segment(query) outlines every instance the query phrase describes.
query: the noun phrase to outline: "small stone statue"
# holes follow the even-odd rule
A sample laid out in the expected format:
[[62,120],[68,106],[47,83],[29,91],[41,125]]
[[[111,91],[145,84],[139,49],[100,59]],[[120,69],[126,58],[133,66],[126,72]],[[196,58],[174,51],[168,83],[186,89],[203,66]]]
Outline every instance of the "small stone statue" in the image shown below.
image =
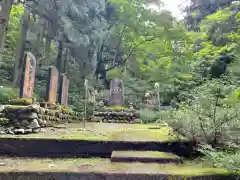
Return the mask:
[[134,109],[134,108],[132,103],[129,103],[129,109]]

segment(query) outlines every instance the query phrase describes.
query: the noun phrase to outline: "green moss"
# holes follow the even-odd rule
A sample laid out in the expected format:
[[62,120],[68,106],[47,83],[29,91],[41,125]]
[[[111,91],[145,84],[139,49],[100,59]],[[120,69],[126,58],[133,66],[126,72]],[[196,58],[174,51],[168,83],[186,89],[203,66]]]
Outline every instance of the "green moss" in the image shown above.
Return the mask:
[[113,111],[122,111],[127,110],[129,109],[121,106],[111,106],[109,107],[104,107],[104,110]]
[[57,139],[80,140],[88,140],[111,141],[131,141],[156,142],[154,141],[161,142],[167,142],[178,141],[179,137],[176,135],[169,135],[169,131],[171,131],[171,127],[160,127],[160,129],[147,129],[154,126],[142,124],[120,124],[98,123],[88,123],[86,129],[83,129],[83,125],[78,123],[73,123],[66,125],[66,131],[61,131],[60,136],[58,131],[52,131],[43,133],[33,134],[26,135],[22,136],[2,135],[1,137],[15,138],[18,137],[30,139],[40,138],[49,139]]
[[48,109],[53,110],[57,110],[58,108],[57,104],[56,103],[48,102],[42,102],[41,101],[40,106],[44,108],[46,107]]
[[65,106],[59,105],[58,106],[61,111],[61,112],[68,113],[72,113],[74,111],[70,108]]
[[2,158],[1,160],[2,164],[6,162],[6,165],[1,167],[0,172],[35,172],[54,172],[58,171],[67,172],[73,172],[76,168],[80,173],[82,171],[87,172],[114,173],[126,173],[137,174],[141,173],[152,174],[166,174],[170,176],[173,175],[188,177],[200,176],[211,175],[229,175],[228,171],[224,169],[220,169],[214,168],[210,166],[206,166],[203,162],[197,164],[193,162],[185,164],[176,165],[172,164],[142,163],[111,163],[109,159],[102,159],[98,158],[84,159],[79,158],[69,159],[41,159],[19,158]]
[[45,102],[44,102],[40,103],[41,108],[42,107],[45,107],[46,105],[46,108],[51,110],[55,110],[55,112],[59,112],[68,113],[74,112],[73,111],[71,108],[63,106],[57,103]]
[[23,109],[27,107],[28,106],[25,106],[21,105],[23,106],[19,105],[7,105],[6,104],[5,109],[9,110],[7,109],[11,110],[15,111],[13,110]]
[[170,136],[169,132],[172,130],[168,127],[163,127],[159,129],[148,129],[144,130],[138,129],[122,129],[116,132],[111,133],[110,137],[108,137],[112,140],[127,141],[156,141],[161,142],[174,141],[179,140],[178,136],[173,134],[173,135]]
[[10,100],[10,104],[13,105],[29,105],[33,104],[34,99],[32,98],[17,98],[19,99],[14,99]]
[[174,154],[170,153],[161,152],[155,151],[113,151],[112,153],[112,157],[138,157],[142,158],[140,157],[156,158],[173,159],[180,159],[180,157]]

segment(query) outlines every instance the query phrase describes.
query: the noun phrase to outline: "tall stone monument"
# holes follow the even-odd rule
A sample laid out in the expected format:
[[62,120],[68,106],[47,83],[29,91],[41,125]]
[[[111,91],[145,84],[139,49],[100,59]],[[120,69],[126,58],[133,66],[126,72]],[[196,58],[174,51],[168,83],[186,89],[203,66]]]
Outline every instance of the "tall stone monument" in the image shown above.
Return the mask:
[[138,112],[133,108],[129,109],[125,107],[124,106],[124,86],[122,80],[117,78],[114,78],[110,83],[109,103],[110,108],[107,108],[103,107],[99,109],[96,111],[94,111],[92,121],[97,122],[101,122],[120,123],[140,123],[142,122],[138,119],[140,118],[140,113]]
[[111,80],[110,85],[109,103],[110,106],[124,106],[124,86],[122,80],[117,78],[115,78]]
[[32,53],[31,52],[27,52],[24,57],[24,63],[23,70],[21,76],[21,81],[20,94],[20,98],[32,98],[33,96],[34,85],[35,81],[36,65],[36,59]]
[[59,74],[57,68],[55,67],[50,67],[49,69],[49,73],[48,82],[46,90],[46,101],[48,102],[55,103],[57,99],[58,82],[58,78]]
[[61,105],[68,106],[68,94],[69,80],[68,80],[66,75],[64,74],[62,75],[61,76],[61,77],[59,89],[59,95],[58,100]]

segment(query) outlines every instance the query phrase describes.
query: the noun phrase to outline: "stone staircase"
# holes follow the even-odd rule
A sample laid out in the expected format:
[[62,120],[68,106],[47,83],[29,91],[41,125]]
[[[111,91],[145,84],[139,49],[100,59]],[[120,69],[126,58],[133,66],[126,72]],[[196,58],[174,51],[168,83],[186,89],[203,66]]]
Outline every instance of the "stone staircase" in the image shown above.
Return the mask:
[[151,163],[162,163],[160,164],[167,163],[173,163],[178,164],[183,162],[181,158],[178,156],[174,154],[162,152],[154,151],[113,151],[111,155],[111,162],[132,162]]
[[[136,129],[130,129],[126,130],[126,126],[136,127],[133,125],[120,125],[127,131],[122,131],[112,134],[113,139],[108,139],[104,136],[97,140],[95,136],[92,140],[81,137],[74,138],[73,129],[76,129],[76,135],[90,132],[78,131],[75,124],[67,128],[72,130],[68,138],[56,138],[62,135],[63,131],[49,134],[50,138],[41,135],[41,134],[21,136],[16,136],[2,135],[0,138],[0,179],[8,180],[17,179],[60,180],[167,180],[171,179],[180,180],[237,180],[238,176],[229,175],[226,170],[213,168],[206,164],[199,162],[185,160],[192,155],[192,142],[180,140],[176,141],[171,140],[163,141],[155,141],[160,138],[167,140],[161,136],[155,137],[157,133],[163,134],[164,128],[157,130],[150,130],[138,125]],[[112,131],[113,128],[120,129],[118,125],[111,124],[107,130]],[[108,124],[98,124],[98,129],[102,130]],[[147,141],[144,139],[149,139],[153,136],[153,139]],[[132,139],[134,135],[135,141]]]

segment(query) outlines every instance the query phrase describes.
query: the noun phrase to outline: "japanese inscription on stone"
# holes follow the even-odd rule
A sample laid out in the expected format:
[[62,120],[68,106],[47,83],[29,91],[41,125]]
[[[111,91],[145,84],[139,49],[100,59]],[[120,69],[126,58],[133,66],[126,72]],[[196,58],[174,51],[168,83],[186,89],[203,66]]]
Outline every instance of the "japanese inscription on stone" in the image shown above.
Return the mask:
[[47,92],[46,96],[46,100],[47,102],[51,102],[55,103],[57,99],[58,82],[58,78],[59,74],[57,69],[56,67],[52,67],[50,68],[49,69],[49,75],[47,87],[46,92],[47,90],[46,94]]
[[110,90],[109,105],[112,106],[123,106],[124,104],[124,88],[122,80],[117,78],[113,78],[115,79],[111,80],[110,86]]
[[65,105],[63,106],[68,106],[68,92],[69,80],[68,80],[66,75],[64,73],[61,77],[60,89],[59,94],[59,100],[60,104]]
[[36,59],[32,53],[28,52],[25,55],[24,59],[24,63],[21,80],[20,97],[23,98],[32,98],[33,96],[34,85],[35,81],[36,63]]

